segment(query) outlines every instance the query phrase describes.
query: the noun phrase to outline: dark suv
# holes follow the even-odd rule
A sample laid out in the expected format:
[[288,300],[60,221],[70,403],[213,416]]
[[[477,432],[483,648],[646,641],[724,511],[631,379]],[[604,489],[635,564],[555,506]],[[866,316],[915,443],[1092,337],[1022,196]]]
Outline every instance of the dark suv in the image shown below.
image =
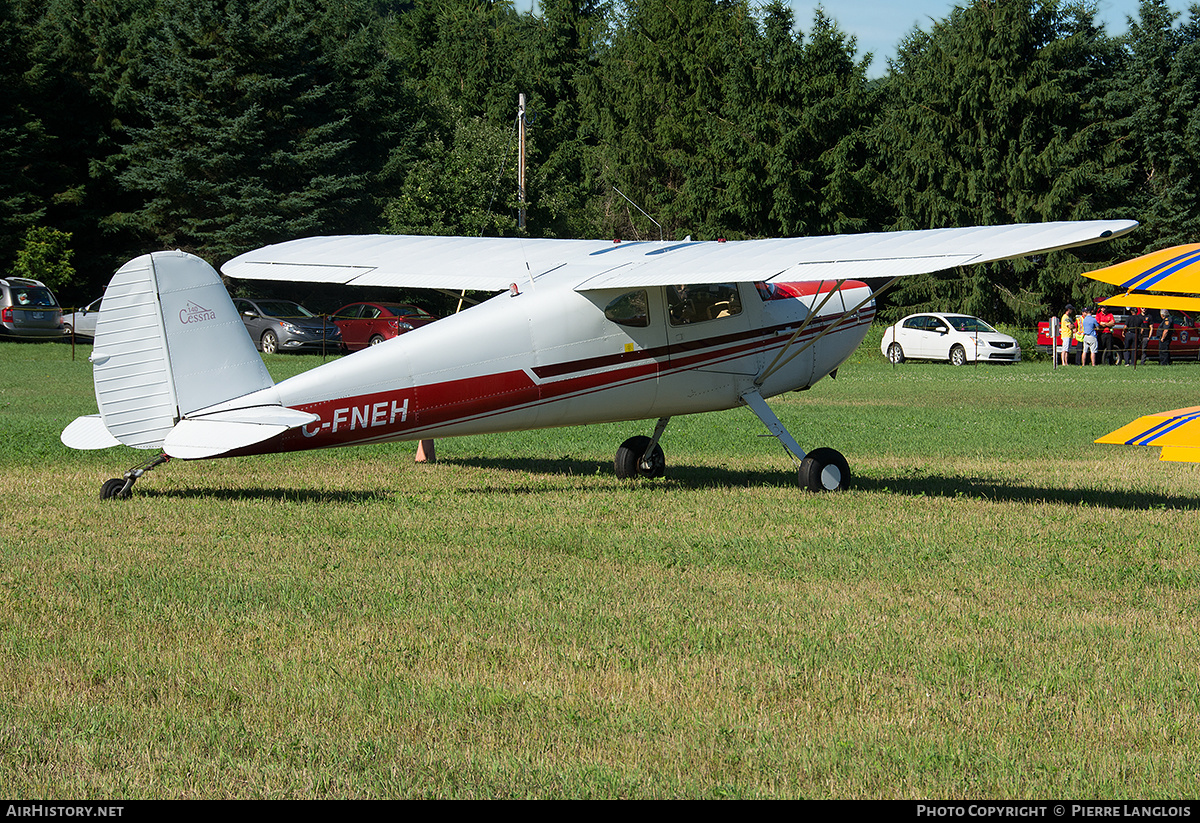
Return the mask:
[[51,290],[39,281],[25,278],[9,277],[0,279],[0,336],[20,338],[63,339],[64,329],[61,309]]

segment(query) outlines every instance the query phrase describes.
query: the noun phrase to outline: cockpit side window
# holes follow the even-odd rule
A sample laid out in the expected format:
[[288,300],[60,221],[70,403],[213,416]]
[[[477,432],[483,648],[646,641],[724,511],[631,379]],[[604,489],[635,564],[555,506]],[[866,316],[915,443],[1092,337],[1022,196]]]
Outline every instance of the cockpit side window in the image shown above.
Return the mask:
[[623,294],[613,299],[606,307],[604,312],[607,319],[620,325],[632,327],[646,327],[650,325],[648,305],[648,293],[644,290],[638,290]]
[[740,314],[742,307],[737,284],[711,284],[666,286],[668,313],[672,325],[682,325],[713,320],[724,317]]

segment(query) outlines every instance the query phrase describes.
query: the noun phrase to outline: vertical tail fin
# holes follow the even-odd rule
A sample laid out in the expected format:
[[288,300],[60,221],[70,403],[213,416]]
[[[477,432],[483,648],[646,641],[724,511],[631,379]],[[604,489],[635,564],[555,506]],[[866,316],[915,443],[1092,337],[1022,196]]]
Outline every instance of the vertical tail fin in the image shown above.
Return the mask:
[[198,257],[178,251],[148,254],[131,261],[117,271],[106,291],[97,324],[93,354],[95,392],[103,426],[117,441],[139,449],[161,448],[168,433],[187,414],[274,385],[215,270]]

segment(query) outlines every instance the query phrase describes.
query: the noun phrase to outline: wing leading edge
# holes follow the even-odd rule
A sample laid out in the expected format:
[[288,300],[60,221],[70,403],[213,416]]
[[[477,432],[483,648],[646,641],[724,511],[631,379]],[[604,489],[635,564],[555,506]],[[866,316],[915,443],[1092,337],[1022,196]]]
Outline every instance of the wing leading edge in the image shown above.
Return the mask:
[[1134,220],[1043,223],[742,241],[629,242],[508,238],[481,238],[374,235],[305,238],[269,246],[236,257],[221,268],[231,278],[339,283],[344,285],[501,291],[513,284],[553,282],[579,290],[651,286],[677,283],[838,280],[912,275],[1090,244],[1126,234],[1138,225]]

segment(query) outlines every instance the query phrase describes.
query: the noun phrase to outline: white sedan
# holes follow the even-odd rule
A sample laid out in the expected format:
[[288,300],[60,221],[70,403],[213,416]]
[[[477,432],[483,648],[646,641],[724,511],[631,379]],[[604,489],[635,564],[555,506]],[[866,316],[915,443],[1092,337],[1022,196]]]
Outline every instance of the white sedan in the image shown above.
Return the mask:
[[73,334],[78,338],[94,339],[97,320],[102,298],[98,298],[86,307],[63,316],[64,328],[64,333],[68,338]]
[[1015,363],[1021,360],[1021,348],[1014,338],[998,331],[977,317],[959,314],[923,313],[908,316],[884,331],[880,351],[895,365],[910,359],[947,361],[954,365],[962,365],[974,361]]

